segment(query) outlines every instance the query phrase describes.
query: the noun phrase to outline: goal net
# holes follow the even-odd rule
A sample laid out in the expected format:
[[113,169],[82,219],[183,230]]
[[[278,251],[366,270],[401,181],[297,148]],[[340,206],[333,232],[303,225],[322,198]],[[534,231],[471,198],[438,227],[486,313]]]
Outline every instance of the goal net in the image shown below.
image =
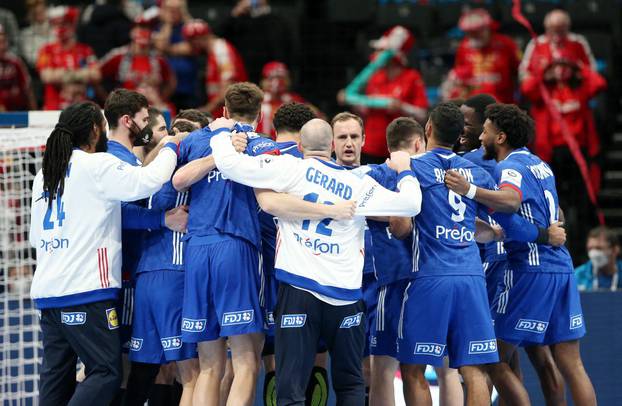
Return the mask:
[[[35,252],[28,242],[28,233],[30,225],[30,207],[32,183],[36,172],[40,169],[46,140],[57,120],[58,113],[37,112],[17,114],[0,114],[0,189],[0,405],[36,405],[38,401],[38,379],[42,357],[42,339],[40,330],[38,313],[29,297],[29,292],[36,261]],[[22,128],[9,128],[19,124],[28,126]]]

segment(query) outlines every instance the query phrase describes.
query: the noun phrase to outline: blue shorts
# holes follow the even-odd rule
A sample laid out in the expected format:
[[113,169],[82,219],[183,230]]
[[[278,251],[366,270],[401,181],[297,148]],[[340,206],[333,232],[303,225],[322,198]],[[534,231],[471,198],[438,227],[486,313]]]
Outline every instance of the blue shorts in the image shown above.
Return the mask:
[[390,284],[380,287],[378,291],[378,300],[375,323],[371,326],[370,339],[370,351],[371,355],[386,356],[397,358],[397,349],[398,327],[404,292],[410,280],[401,280]]
[[493,301],[497,294],[498,289],[500,289],[500,285],[502,285],[505,272],[507,268],[507,261],[495,261],[491,262],[483,262],[483,268],[485,273],[486,281],[486,286],[488,297],[489,304],[492,305]]
[[376,311],[378,295],[378,286],[376,278],[373,273],[363,274],[362,289],[363,293],[363,298],[366,308],[366,331],[365,333],[366,339],[364,351],[364,357],[370,356],[370,348],[371,344],[370,339],[370,335],[372,330],[372,326],[375,322],[376,318]]
[[495,321],[495,330],[497,337],[507,342],[519,345],[524,344],[532,344],[547,345],[579,339],[584,336],[586,331],[583,318],[579,294],[574,275],[570,273],[555,273],[515,272],[509,269],[505,273],[503,287],[495,298],[491,310],[492,315]]
[[245,240],[230,238],[203,245],[186,245],[185,254],[185,288],[183,301],[182,340],[186,342],[196,342],[209,341],[224,337],[264,331],[264,319],[260,303],[260,279],[258,250]]
[[398,361],[408,364],[443,366],[443,355],[449,355],[449,367],[456,368],[466,365],[477,365],[498,362],[497,346],[487,298],[484,278],[479,276],[466,276],[423,277],[411,281],[405,292],[398,331]]
[[261,277],[260,302],[264,316],[265,326],[264,326],[267,336],[273,337],[275,325],[274,322],[274,310],[276,306],[276,302],[278,293],[278,280],[275,278],[274,273],[269,274],[265,272],[265,267]]
[[127,280],[122,280],[121,289],[119,294],[119,298],[116,305],[117,311],[120,321],[119,335],[121,344],[122,352],[127,353],[129,352],[132,329],[132,325],[134,310],[135,293],[134,282]]
[[182,303],[179,299],[183,295],[184,287],[184,272],[167,270],[142,273],[136,279],[135,298],[135,308],[129,358],[133,361],[154,364],[163,364],[168,362],[196,358],[196,344],[182,343],[181,334]]

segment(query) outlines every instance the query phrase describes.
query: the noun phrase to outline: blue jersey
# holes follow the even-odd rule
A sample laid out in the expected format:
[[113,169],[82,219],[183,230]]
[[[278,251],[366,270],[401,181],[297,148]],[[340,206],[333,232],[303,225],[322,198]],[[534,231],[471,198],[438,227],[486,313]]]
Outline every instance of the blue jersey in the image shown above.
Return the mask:
[[[543,228],[547,228],[553,223],[558,221],[559,209],[559,202],[555,184],[555,177],[550,167],[538,157],[534,155],[526,148],[520,148],[509,154],[506,159],[498,163],[495,173],[495,178],[500,188],[507,187],[514,189],[521,195],[521,207],[518,214],[531,223]],[[509,240],[505,243],[511,270],[519,272],[553,272],[572,273],[573,269],[571,258],[566,247],[557,247],[519,242]]]
[[[363,273],[364,275],[375,274],[376,270],[374,261],[373,248],[372,234],[368,226],[366,226],[364,236],[364,258]],[[356,170],[364,167],[342,166],[348,170]]]
[[489,210],[475,201],[461,196],[448,189],[444,183],[445,172],[450,169],[456,170],[477,186],[493,190],[495,186],[489,174],[478,166],[446,149],[437,148],[411,160],[411,165],[420,183],[423,197],[421,211],[414,220],[413,277],[460,275],[484,275],[478,248],[475,241],[475,218],[484,216]]
[[[160,224],[161,212],[150,212],[146,207],[146,199],[138,201],[122,203],[122,220],[123,224],[122,237],[122,272],[124,280],[133,279],[142,253],[142,245],[144,234],[144,230],[150,227],[159,228]],[[141,161],[128,149],[117,141],[109,140],[107,146],[107,152],[115,156],[121,160],[133,166],[142,166]],[[128,223],[136,220],[136,218],[146,219],[148,223],[143,227],[134,227],[128,228],[126,223]]]
[[[260,210],[259,215],[260,227],[261,231],[263,263],[269,266],[264,266],[264,269],[270,274],[274,274],[274,262],[276,239],[277,235],[276,218],[270,214]],[[281,155],[291,155],[301,159],[304,155],[299,151],[295,142],[277,142]]]
[[[482,256],[484,261],[489,263],[494,262],[507,260],[507,256],[504,247],[503,242],[491,242],[484,244],[478,244],[483,252]],[[497,165],[496,161],[494,159],[488,160],[484,159],[484,147],[470,151],[464,154],[463,157],[484,169],[494,178],[495,176],[494,172]],[[494,226],[497,223],[488,214],[486,217],[481,219]]]
[[364,239],[365,237],[364,254],[365,254],[363,270],[363,274],[376,274],[375,264],[374,260],[372,235],[370,230],[368,226],[365,229]]
[[[190,190],[191,196],[189,209],[188,230],[187,239],[189,244],[202,244],[208,241],[216,241],[223,238],[234,237],[246,240],[258,248],[260,247],[260,231],[257,213],[257,204],[253,189],[224,178],[216,167],[202,179],[192,185]],[[183,165],[190,161],[208,156],[212,154],[210,143],[211,138],[222,131],[231,131],[227,129],[212,131],[207,127],[190,133],[179,145],[179,165]],[[263,153],[278,152],[278,146],[271,140],[263,138],[251,132],[247,149],[249,156]],[[252,127],[236,125],[236,131],[253,132]]]
[[[373,249],[373,253],[376,277],[380,286],[387,285],[396,281],[406,279],[411,276],[412,266],[412,235],[403,240],[396,239],[391,234],[389,228],[389,223],[371,220],[367,220],[368,227],[371,232]],[[372,169],[367,174],[388,190],[396,191],[397,185],[397,174],[385,164],[380,165],[368,165]]]
[[[166,270],[183,271],[183,241],[184,233],[175,232],[165,227],[157,230],[151,230],[145,233],[144,238],[143,251],[138,266],[137,273],[147,272],[161,270]],[[177,192],[173,187],[172,182],[167,182],[162,189],[150,198],[148,204],[149,209],[165,212],[179,206],[186,205],[189,203],[189,192]]]

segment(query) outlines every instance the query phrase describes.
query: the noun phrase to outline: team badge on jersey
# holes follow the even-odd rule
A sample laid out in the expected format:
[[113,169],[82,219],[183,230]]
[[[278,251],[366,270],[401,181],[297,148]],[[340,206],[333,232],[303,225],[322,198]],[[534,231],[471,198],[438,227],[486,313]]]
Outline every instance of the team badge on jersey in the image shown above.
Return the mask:
[[490,340],[474,341],[469,341],[469,354],[478,354],[493,353],[497,351],[497,344],[496,339],[488,339]]
[[416,343],[414,353],[416,355],[426,355],[438,357],[442,357],[445,351],[445,345],[436,343]]
[[116,310],[115,308],[109,308],[111,309],[106,309],[107,321],[109,330],[113,330],[119,328],[119,322]]
[[299,328],[304,326],[306,322],[307,314],[288,314],[286,315],[282,315],[281,322],[281,328]]
[[540,334],[543,334],[546,330],[548,326],[548,322],[541,321],[535,320],[524,319],[520,319],[517,323],[515,329],[518,330],[532,332]]
[[502,170],[500,182],[501,184],[505,183],[509,183],[515,186],[520,188],[521,186],[522,180],[522,176],[518,171],[511,169],[505,169],[503,170]]
[[251,323],[254,319],[254,310],[243,310],[245,311],[230,312],[224,313],[222,319],[221,326],[228,326],[233,325],[246,324]]
[[82,325],[86,323],[86,317],[87,317],[85,312],[61,312],[61,318],[62,324],[69,325]]
[[343,320],[340,326],[340,328],[349,328],[357,326],[359,326],[361,323],[363,315],[363,311],[351,316],[346,316]]

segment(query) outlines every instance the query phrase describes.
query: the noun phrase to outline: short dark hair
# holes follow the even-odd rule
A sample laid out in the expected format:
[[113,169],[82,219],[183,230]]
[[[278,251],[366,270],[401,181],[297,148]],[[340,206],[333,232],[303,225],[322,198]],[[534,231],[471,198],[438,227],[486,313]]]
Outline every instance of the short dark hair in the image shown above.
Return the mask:
[[305,104],[296,102],[289,102],[280,106],[275,113],[273,120],[273,125],[277,133],[285,131],[288,132],[299,132],[303,125],[312,119],[317,117],[311,108]]
[[248,82],[240,82],[230,85],[227,89],[225,95],[225,106],[229,114],[230,118],[238,118],[253,121],[259,116],[263,99],[263,91],[255,84]]
[[105,102],[104,107],[104,113],[110,129],[116,129],[117,127],[119,118],[125,115],[132,117],[143,108],[148,108],[149,104],[145,96],[137,92],[124,89],[116,89],[110,93]]
[[594,228],[589,231],[588,235],[588,239],[593,238],[598,238],[604,236],[608,243],[611,247],[615,247],[620,245],[619,239],[616,233],[611,229],[606,226],[602,225]]
[[149,107],[148,110],[148,128],[153,128],[157,123],[157,119],[159,116],[163,116],[163,112],[158,109],[154,107]]
[[204,128],[210,124],[212,118],[208,113],[195,109],[186,109],[180,111],[175,118],[174,123],[178,119],[183,119],[194,122],[199,123],[200,128]]
[[364,133],[364,125],[363,120],[360,116],[355,114],[348,111],[347,111],[336,114],[331,121],[331,127],[334,127],[337,122],[340,122],[350,120],[356,120],[361,128],[363,135]]
[[497,103],[488,106],[485,111],[486,117],[498,130],[504,132],[507,138],[507,143],[514,148],[520,148],[526,146],[532,139],[534,132],[534,121],[528,114],[517,106],[512,104],[503,104]]
[[485,115],[485,110],[487,106],[497,103],[496,99],[492,95],[483,93],[485,94],[479,94],[469,98],[462,103],[471,108],[473,108],[478,119],[480,124],[483,124],[486,118]]
[[387,127],[386,132],[387,146],[389,151],[392,152],[404,149],[412,142],[413,138],[418,137],[423,138],[424,131],[421,125],[413,119],[409,117],[398,117],[391,122]]
[[180,132],[192,132],[201,128],[199,128],[191,122],[184,119],[185,120],[176,121],[171,128],[172,129],[176,129]]
[[441,102],[430,112],[430,118],[434,131],[435,140],[441,145],[451,147],[455,144],[458,138],[464,132],[464,117],[458,106],[451,102]]

